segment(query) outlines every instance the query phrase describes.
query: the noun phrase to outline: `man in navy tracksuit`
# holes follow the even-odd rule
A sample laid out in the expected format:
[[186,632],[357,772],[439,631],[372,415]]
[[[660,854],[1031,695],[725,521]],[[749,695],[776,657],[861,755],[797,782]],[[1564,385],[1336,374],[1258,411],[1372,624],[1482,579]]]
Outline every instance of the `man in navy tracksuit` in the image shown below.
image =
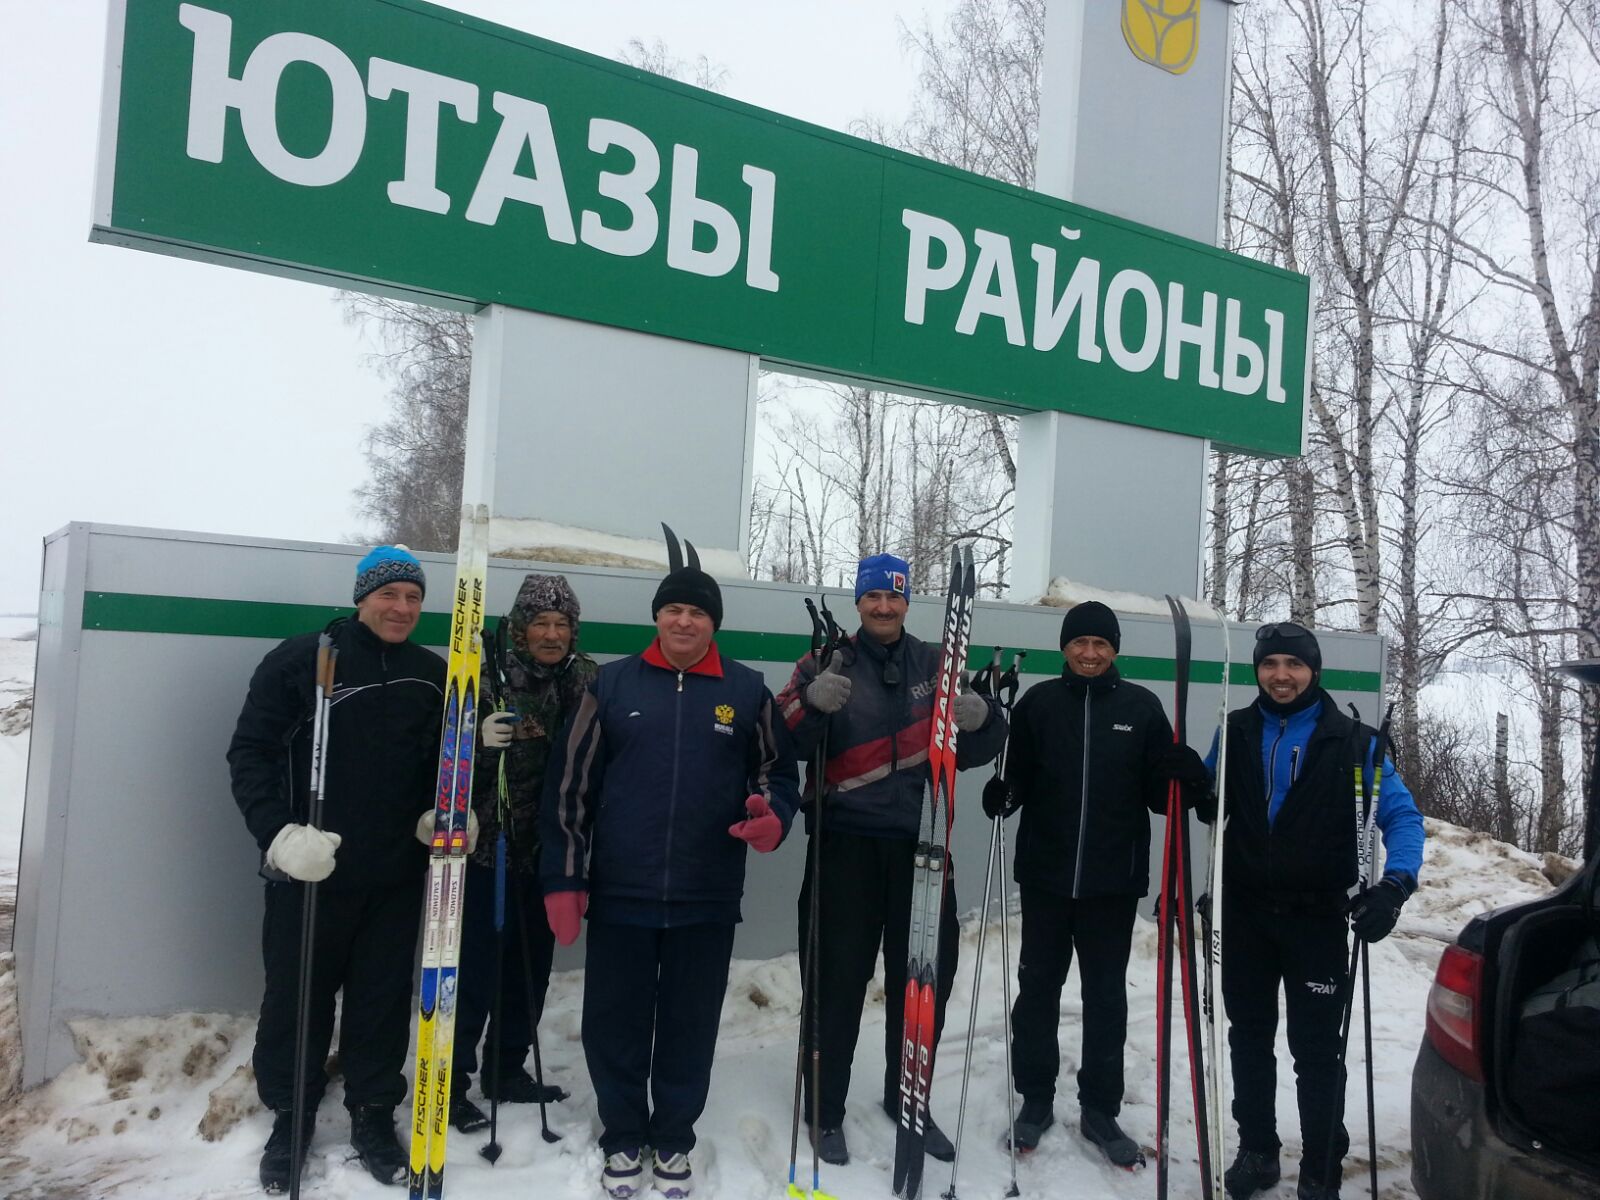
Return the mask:
[[[807,808],[808,855],[822,850],[818,959],[821,1086],[818,1144],[821,1158],[836,1165],[849,1161],[842,1123],[864,999],[882,945],[885,973],[886,1029],[882,1096],[891,1119],[897,1118],[913,861],[928,771],[931,722],[940,651],[903,631],[909,602],[909,564],[882,553],[860,562],[854,591],[862,627],[819,676],[812,657],[801,659],[777,702],[800,755],[811,760],[827,731],[824,814],[820,830],[814,812]],[[964,691],[954,705],[958,766],[963,769],[991,762],[1005,742],[1006,724],[996,701]],[[935,1046],[955,973],[958,934],[951,865],[941,919],[936,986]],[[929,1115],[925,1146],[930,1155],[949,1162],[955,1150]],[[800,945],[807,945],[811,872],[799,898]]]
[[542,809],[541,881],[551,928],[562,945],[573,943],[586,908],[589,920],[581,1039],[602,1125],[603,1187],[616,1200],[640,1196],[652,1186],[671,1199],[690,1194],[694,1124],[704,1109],[744,881],[747,846],[765,854],[781,843],[798,804],[795,755],[760,674],[720,655],[712,637],[722,618],[721,590],[693,564],[668,573],[651,606],[658,636],[643,653],[603,665],[551,750]]
[[1386,860],[1380,880],[1350,897],[1358,882],[1356,768],[1371,788],[1375,732],[1345,714],[1320,686],[1322,655],[1314,634],[1293,622],[1281,622],[1258,629],[1253,656],[1260,691],[1255,703],[1229,714],[1223,895],[1222,987],[1228,1021],[1240,1150],[1224,1181],[1229,1197],[1244,1200],[1280,1179],[1275,1109],[1276,1065],[1274,1052],[1280,984],[1284,992],[1288,1041],[1296,1075],[1302,1144],[1297,1200],[1337,1200],[1348,1136],[1343,1125],[1338,1056],[1345,975],[1349,968],[1348,930],[1373,943],[1392,931],[1401,907],[1417,886],[1424,841],[1422,816],[1390,760],[1385,757],[1376,802],[1376,826],[1382,831]]

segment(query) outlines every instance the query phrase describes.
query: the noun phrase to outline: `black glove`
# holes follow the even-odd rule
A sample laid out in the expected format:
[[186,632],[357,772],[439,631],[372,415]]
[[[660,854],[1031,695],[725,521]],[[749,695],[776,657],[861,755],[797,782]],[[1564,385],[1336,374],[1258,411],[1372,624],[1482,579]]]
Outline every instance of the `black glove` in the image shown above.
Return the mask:
[[1212,782],[1210,773],[1199,753],[1186,744],[1177,743],[1164,746],[1153,758],[1153,769],[1158,778],[1178,783],[1184,809],[1196,810],[1203,821],[1209,824],[1215,819],[1215,805],[1212,796]]
[[1009,785],[1002,776],[994,775],[985,785],[982,795],[982,806],[985,813],[989,818],[1007,818],[1020,808],[1020,801],[1015,798]]
[[1409,894],[1402,882],[1386,876],[1379,883],[1360,892],[1351,900],[1349,908],[1352,928],[1357,936],[1369,943],[1375,943],[1386,937],[1395,927],[1400,910]]
[[1154,770],[1159,777],[1178,782],[1187,789],[1209,789],[1211,785],[1211,776],[1201,756],[1189,744],[1175,743],[1163,747],[1154,757]]

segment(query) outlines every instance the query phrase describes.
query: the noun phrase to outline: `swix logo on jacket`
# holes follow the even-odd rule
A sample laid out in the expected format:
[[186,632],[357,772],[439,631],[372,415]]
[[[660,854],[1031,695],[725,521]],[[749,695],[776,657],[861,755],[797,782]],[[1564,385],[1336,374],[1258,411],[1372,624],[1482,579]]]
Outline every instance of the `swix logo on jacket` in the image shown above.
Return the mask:
[[759,672],[720,656],[714,644],[696,666],[679,671],[652,645],[643,653],[602,665],[552,751],[541,818],[544,824],[541,883],[545,892],[585,887],[596,901],[710,905],[737,921],[748,847],[728,832],[729,826],[745,817],[746,797],[763,793],[786,828],[798,806],[797,771],[786,730],[774,718],[774,703]]

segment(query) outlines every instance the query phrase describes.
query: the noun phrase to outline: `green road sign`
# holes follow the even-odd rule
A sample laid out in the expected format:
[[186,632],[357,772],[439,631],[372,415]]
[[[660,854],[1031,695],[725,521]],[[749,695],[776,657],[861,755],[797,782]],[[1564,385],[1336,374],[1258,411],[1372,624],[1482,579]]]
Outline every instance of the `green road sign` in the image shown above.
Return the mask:
[[460,306],[493,302],[743,351],[801,373],[859,379],[915,393],[1020,411],[1059,410],[1211,438],[1224,445],[1267,455],[1300,452],[1308,365],[1309,280],[1262,263],[807,124],[415,0],[206,0],[113,0],[94,239]]

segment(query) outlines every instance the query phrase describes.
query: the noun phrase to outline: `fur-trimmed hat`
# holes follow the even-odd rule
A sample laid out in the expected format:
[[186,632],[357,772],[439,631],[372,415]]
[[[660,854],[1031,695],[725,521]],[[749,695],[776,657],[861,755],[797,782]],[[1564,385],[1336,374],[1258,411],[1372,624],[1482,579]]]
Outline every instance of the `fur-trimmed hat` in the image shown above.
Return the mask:
[[570,621],[575,645],[580,621],[581,608],[577,597],[567,579],[561,575],[530,573],[525,577],[510,611],[510,632],[520,648],[524,648],[526,628],[543,612],[558,612]]

